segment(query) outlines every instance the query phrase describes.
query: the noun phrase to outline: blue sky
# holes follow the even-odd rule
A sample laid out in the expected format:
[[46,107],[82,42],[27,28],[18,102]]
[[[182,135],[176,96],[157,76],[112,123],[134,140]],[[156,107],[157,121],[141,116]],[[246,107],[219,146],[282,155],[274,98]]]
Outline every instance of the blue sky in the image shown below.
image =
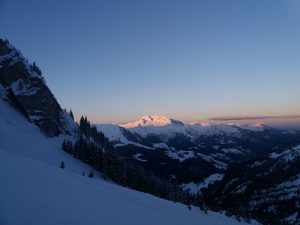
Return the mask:
[[[215,117],[258,116],[276,116],[300,114],[300,2],[295,0],[252,0],[246,1],[240,0],[174,1],[156,0],[116,1],[26,0],[0,0],[0,18],[1,36],[9,39],[31,61],[35,61],[41,68],[46,81],[63,107],[72,108],[76,116],[85,115],[94,122],[109,122],[120,123],[138,118],[146,114],[160,114],[188,122],[204,120]],[[294,119],[289,124],[300,123],[300,119]]]

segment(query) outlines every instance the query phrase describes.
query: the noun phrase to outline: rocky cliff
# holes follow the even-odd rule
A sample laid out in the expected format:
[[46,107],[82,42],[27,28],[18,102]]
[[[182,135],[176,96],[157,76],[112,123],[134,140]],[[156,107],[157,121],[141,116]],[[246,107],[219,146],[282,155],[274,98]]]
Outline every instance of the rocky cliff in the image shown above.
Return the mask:
[[62,109],[52,93],[47,86],[42,75],[42,71],[34,64],[36,63],[30,64],[22,55],[20,51],[12,46],[7,40],[0,39],[0,83],[5,93],[5,98],[27,118],[36,125],[48,136],[56,136],[62,133],[70,133],[74,127],[74,124],[70,127],[70,116]]

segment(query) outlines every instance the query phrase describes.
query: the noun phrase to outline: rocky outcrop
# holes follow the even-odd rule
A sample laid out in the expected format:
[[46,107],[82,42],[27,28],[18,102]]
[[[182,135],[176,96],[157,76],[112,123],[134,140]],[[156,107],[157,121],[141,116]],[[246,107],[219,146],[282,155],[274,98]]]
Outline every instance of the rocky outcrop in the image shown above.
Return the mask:
[[0,84],[6,89],[7,97],[12,105],[25,115],[31,122],[40,127],[41,130],[48,136],[56,136],[62,133],[70,133],[70,127],[68,127],[69,119],[67,113],[62,109],[52,93],[46,85],[40,69],[34,64],[29,64],[25,57],[23,57],[20,51],[15,48],[6,40],[0,39]]

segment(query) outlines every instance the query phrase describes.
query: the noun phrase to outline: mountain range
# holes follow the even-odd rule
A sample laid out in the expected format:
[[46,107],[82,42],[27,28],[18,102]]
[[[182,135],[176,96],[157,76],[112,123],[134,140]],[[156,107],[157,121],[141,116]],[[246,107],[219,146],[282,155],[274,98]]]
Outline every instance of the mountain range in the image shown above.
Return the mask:
[[[229,167],[260,155],[267,154],[280,147],[284,148],[299,143],[300,132],[296,130],[287,130],[268,127],[260,124],[251,126],[247,125],[207,124],[196,123],[186,124],[180,121],[162,116],[155,115],[153,116],[145,116],[134,122],[119,125],[107,124],[97,124],[96,127],[107,136],[114,146],[123,156],[132,158],[150,168],[158,168],[160,175],[176,177],[182,183],[199,182],[214,173],[223,173]],[[191,170],[194,171],[192,176],[189,176]],[[181,167],[184,167],[185,174]],[[180,171],[175,170],[180,167]],[[175,168],[170,170],[170,167]]]

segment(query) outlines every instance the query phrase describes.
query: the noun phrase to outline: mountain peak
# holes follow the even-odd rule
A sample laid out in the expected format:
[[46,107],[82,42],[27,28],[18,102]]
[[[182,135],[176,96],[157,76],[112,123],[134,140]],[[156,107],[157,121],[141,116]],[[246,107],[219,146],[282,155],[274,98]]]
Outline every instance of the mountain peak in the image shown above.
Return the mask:
[[261,123],[256,123],[251,125],[254,127],[261,128],[263,128],[267,127],[265,124]]
[[141,118],[141,119],[134,122],[127,123],[122,125],[121,126],[125,128],[131,128],[141,126],[163,126],[173,124],[183,125],[183,123],[179,121],[172,119],[166,117],[161,115],[146,115]]
[[172,120],[164,116],[160,115],[146,115],[142,117],[141,120],[147,121],[155,123],[170,123],[171,121]]

